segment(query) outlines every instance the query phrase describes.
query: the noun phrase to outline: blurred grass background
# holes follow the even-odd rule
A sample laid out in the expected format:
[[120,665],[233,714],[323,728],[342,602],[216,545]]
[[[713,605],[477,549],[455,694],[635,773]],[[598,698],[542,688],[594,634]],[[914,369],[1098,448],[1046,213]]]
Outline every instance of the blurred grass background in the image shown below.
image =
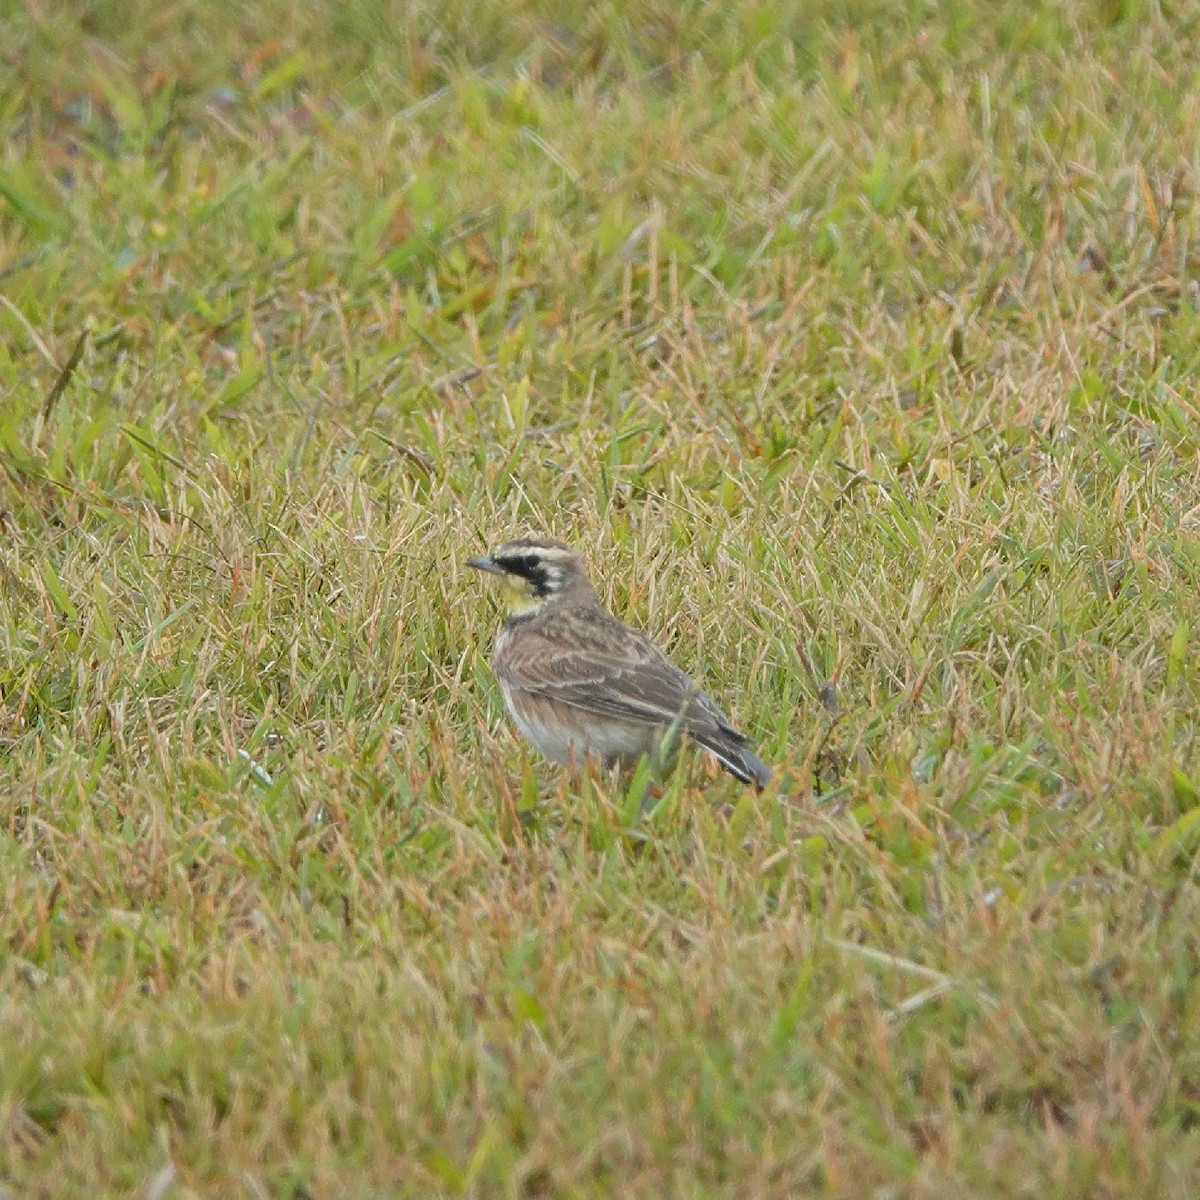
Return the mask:
[[[1197,746],[1200,438],[1197,216],[1200,6],[1066,0],[1021,5],[494,3],[177,3],[155,10],[29,1],[0,15],[0,779],[0,1196],[1018,1197],[1195,1197],[1200,1181],[1200,753]],[[498,617],[463,558],[526,531],[566,537],[584,548],[606,603],[668,645],[778,765],[778,785],[758,797],[692,763],[645,822],[610,780],[560,778],[508,730],[486,663]]]

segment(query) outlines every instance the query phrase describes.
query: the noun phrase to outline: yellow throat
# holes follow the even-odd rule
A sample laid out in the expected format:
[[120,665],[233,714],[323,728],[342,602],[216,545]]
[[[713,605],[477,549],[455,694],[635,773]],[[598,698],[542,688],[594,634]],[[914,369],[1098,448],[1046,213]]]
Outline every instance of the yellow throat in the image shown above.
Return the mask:
[[546,598],[537,596],[528,581],[514,575],[505,575],[500,584],[501,599],[508,616],[526,615],[536,611],[544,605]]

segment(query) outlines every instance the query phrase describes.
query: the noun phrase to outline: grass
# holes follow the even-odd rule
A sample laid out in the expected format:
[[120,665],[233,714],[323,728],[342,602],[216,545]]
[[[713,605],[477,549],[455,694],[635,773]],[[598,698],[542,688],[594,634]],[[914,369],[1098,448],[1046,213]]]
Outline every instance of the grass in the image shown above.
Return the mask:
[[[0,169],[0,1047],[0,1197],[1195,1197],[1200,1187],[1200,745],[1200,484],[1197,7],[1141,3],[716,5],[347,4],[174,5],[155,14],[42,1],[5,14]],[[691,760],[645,820],[613,780],[564,778],[528,753],[505,723],[486,662],[498,617],[464,558],[528,530],[570,538],[586,551],[605,601],[671,647],[778,765],[777,783],[759,797]]]

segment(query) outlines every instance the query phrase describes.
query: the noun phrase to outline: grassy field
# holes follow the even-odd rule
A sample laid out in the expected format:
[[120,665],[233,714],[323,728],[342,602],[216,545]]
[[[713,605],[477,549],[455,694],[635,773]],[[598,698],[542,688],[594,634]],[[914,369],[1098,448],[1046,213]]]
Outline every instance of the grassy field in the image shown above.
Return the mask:
[[[918,4],[395,2],[128,5],[27,0],[0,17],[0,1198],[37,1197],[932,1198],[1200,1197],[1200,225],[1200,7],[1123,0]],[[646,818],[618,780],[567,778],[529,753],[506,723],[487,663],[499,614],[465,557],[529,531],[567,538],[584,549],[606,603],[654,636],[728,708],[778,772],[761,796],[689,759]]]

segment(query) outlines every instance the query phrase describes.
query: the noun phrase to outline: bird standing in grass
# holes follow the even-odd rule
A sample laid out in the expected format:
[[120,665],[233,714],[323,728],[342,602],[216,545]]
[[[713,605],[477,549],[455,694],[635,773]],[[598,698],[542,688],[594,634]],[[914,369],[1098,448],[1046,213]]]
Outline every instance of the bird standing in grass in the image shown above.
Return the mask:
[[600,603],[577,552],[560,542],[528,538],[507,542],[490,553],[469,559],[466,564],[499,577],[508,614],[496,642],[492,664],[509,712],[523,735],[545,758],[567,765],[595,755],[606,765],[633,765],[645,754],[655,755],[680,732],[712,754],[724,769],[743,782],[765,787],[771,772],[714,702],[648,639],[607,612]]

